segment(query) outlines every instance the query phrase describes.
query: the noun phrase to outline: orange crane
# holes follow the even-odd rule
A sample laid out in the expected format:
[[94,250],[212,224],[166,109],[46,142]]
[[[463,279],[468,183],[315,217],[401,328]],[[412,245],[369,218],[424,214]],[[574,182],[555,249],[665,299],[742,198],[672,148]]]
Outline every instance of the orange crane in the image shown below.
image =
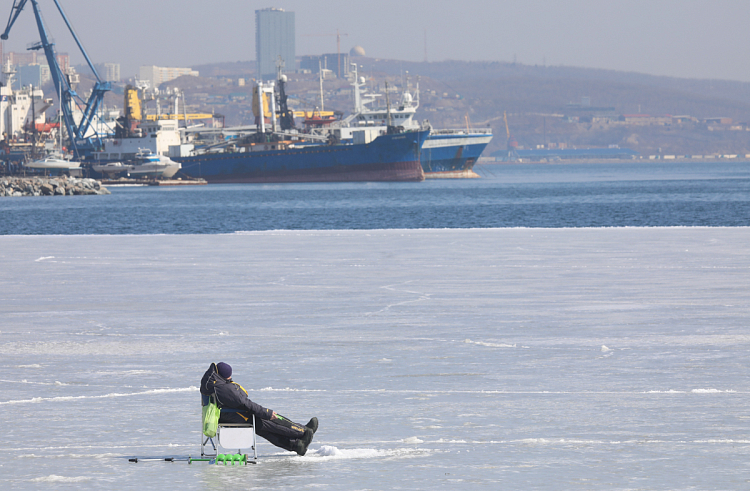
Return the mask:
[[327,36],[336,36],[337,42],[338,67],[338,77],[341,78],[341,58],[340,37],[349,35],[346,33],[340,33],[338,28],[335,34],[309,34],[304,36],[310,37]]

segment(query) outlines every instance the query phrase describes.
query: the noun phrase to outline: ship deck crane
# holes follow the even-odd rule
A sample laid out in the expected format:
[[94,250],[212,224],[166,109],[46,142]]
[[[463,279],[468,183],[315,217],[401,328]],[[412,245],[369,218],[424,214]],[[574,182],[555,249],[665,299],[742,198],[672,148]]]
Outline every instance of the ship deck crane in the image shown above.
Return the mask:
[[[84,102],[74,89],[69,78],[62,72],[55,55],[54,43],[50,41],[37,0],[14,0],[7,26],[0,39],[7,40],[11,29],[26,4],[31,3],[34,13],[41,40],[27,49],[37,50],[43,49],[49,66],[56,91],[60,96],[63,119],[75,158],[80,159],[83,153],[92,150],[101,146],[101,139],[94,129],[94,137],[85,137],[92,128],[92,124],[106,92],[112,89],[110,83],[102,81],[73,29],[58,0],[53,1],[95,77],[95,83],[88,100]],[[73,102],[82,111],[83,115],[79,123],[75,122],[72,106]]]

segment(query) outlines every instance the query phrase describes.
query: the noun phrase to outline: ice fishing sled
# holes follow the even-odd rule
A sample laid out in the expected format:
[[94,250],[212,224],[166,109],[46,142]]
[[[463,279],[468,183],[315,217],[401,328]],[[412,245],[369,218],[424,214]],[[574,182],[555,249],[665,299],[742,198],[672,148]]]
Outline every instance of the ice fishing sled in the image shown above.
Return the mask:
[[[231,451],[235,451],[239,454],[243,454],[242,450],[252,450],[252,457],[248,451],[247,459],[247,463],[257,463],[257,443],[255,429],[255,419],[253,414],[250,419],[245,423],[238,424],[234,423],[218,423],[215,436],[205,436],[202,427],[201,436],[201,458],[220,456],[219,448]],[[202,406],[207,406],[209,403],[209,397],[201,395]],[[223,408],[219,411],[223,413],[230,412],[237,412],[236,410]]]

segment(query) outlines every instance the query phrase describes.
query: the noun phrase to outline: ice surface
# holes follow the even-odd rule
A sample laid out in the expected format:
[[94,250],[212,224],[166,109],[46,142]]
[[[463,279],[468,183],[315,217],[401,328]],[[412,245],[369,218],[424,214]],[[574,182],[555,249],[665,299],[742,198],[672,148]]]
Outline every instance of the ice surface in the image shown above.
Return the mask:
[[[6,454],[0,462],[0,483],[8,488],[251,489],[736,489],[746,486],[750,450],[749,405],[750,228],[618,228],[610,229],[524,229],[259,232],[208,236],[0,236],[0,408]],[[158,462],[128,463],[127,457],[185,457],[199,453],[200,406],[196,387],[209,362],[223,360],[233,365],[235,377],[256,401],[302,423],[317,415],[321,426],[306,456],[301,458],[260,441],[258,466],[230,467]]]

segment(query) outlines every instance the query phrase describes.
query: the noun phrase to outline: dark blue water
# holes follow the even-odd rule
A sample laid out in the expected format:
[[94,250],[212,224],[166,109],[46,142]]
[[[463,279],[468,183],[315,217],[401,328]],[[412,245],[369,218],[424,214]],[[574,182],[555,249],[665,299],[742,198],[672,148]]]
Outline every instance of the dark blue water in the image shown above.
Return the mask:
[[482,165],[475,168],[483,179],[431,180],[420,183],[243,184],[172,187],[113,187],[111,196],[84,196],[0,198],[0,234],[208,234],[258,230],[293,229],[477,228],[500,227],[723,226],[750,226],[750,162],[713,163],[667,164],[663,163]]

